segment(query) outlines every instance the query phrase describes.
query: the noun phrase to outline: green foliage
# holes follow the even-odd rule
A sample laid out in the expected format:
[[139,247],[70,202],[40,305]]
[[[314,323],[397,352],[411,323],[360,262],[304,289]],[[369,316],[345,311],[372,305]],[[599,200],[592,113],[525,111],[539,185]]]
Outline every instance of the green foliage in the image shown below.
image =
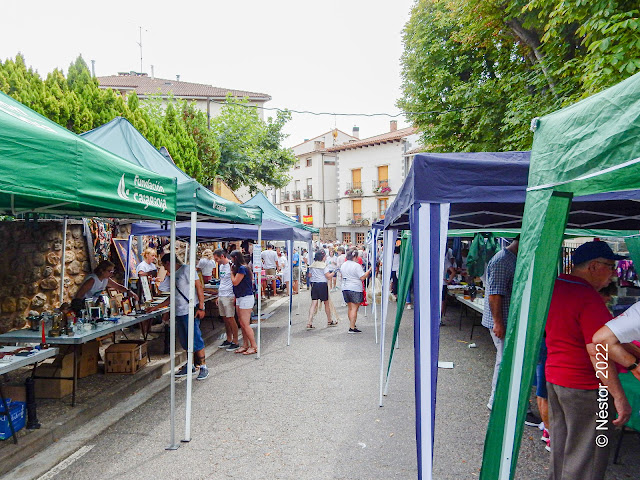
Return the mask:
[[586,0],[562,2],[554,0],[468,0],[464,2],[445,0],[417,0],[404,30],[404,52],[402,57],[403,95],[397,104],[421,130],[425,147],[432,151],[498,151],[530,148],[532,137],[528,127],[532,118],[546,114],[619,82],[640,69],[640,23],[637,0]]
[[[110,89],[100,89],[97,80],[92,77],[85,61],[79,56],[69,67],[67,76],[59,69],[50,72],[44,80],[26,64],[24,57],[20,55],[0,63],[0,90],[55,122],[76,133],[81,133],[103,125],[118,116],[126,118],[157,148],[166,147],[179,168],[203,184],[211,185],[218,176],[234,189],[247,184],[255,192],[256,184],[280,187],[287,183],[286,172],[294,160],[292,154],[280,146],[283,139],[282,128],[290,118],[289,113],[281,114],[275,120],[261,121],[254,109],[235,105],[242,102],[229,97],[223,110],[224,120],[217,122],[218,128],[209,128],[206,114],[185,101],[153,95],[141,102],[134,92],[125,98]],[[221,162],[223,142],[227,162]]]
[[295,158],[290,150],[280,146],[285,136],[282,132],[282,128],[291,117],[290,112],[278,112],[276,119],[269,118],[266,122],[261,120],[255,108],[249,107],[247,99],[237,100],[228,95],[226,103],[217,116],[211,119],[211,129],[216,135],[220,148],[219,174],[233,190],[243,186],[248,186],[252,194],[265,186],[284,187],[290,180],[286,173],[295,162]]

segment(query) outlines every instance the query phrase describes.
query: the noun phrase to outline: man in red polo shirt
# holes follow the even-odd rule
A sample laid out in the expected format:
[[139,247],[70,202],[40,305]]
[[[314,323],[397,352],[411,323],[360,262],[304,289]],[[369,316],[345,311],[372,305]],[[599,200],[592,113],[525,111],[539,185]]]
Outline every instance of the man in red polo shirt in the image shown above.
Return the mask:
[[[555,284],[546,326],[546,341],[548,352],[545,372],[547,382],[550,418],[551,452],[550,480],[603,480],[607,466],[609,452],[607,448],[614,425],[623,425],[629,418],[631,409],[619,381],[614,362],[606,361],[597,364],[591,360],[588,350],[595,347],[592,342],[593,334],[612,318],[598,291],[608,286],[615,271],[615,261],[624,258],[614,254],[605,242],[587,242],[574,251],[572,273],[559,275]],[[614,406],[619,416],[615,420]]]

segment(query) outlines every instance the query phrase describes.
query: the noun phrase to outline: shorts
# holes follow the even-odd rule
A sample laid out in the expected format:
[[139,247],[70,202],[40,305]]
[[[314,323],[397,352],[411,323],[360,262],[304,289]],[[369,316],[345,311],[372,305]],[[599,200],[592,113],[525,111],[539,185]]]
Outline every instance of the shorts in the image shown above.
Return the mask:
[[[175,319],[176,323],[179,340],[182,347],[185,351],[188,349],[188,314],[186,315],[176,315]],[[205,345],[202,336],[200,328],[200,321],[198,318],[194,318],[194,337],[193,348],[194,352],[198,351],[203,349]]]
[[293,281],[297,281],[300,275],[300,271],[299,267],[293,267]]
[[203,275],[202,278],[203,278],[203,282],[206,284],[210,282],[212,278],[212,276],[211,275],[207,276]]
[[325,282],[312,282],[311,293],[311,299],[314,300],[327,301],[329,296],[328,291],[328,284]]
[[345,302],[346,303],[350,303],[361,304],[363,301],[363,292],[360,292],[348,290],[343,290],[343,298]]
[[236,299],[236,306],[240,309],[253,309],[254,303],[254,296],[252,295],[249,295],[237,298]]
[[218,309],[221,317],[235,317],[235,310],[236,298],[229,296],[218,297]]
[[536,375],[534,385],[536,385],[536,396],[542,398],[547,398],[548,395],[547,390],[545,371],[547,356],[546,338],[543,337],[539,354],[538,362],[536,368]]
[[271,268],[269,269],[265,269],[265,275],[269,275],[273,276],[276,275],[276,270],[275,268]]

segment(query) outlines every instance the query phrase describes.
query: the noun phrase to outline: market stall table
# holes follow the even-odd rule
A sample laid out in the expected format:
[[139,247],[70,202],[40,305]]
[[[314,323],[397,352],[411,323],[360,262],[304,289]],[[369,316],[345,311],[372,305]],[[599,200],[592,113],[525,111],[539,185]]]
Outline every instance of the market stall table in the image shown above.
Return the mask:
[[[60,345],[69,345],[73,347],[73,377],[56,377],[61,379],[73,381],[72,394],[72,406],[75,406],[76,392],[78,372],[78,346],[101,337],[114,333],[125,328],[133,326],[169,311],[169,307],[165,307],[151,313],[147,313],[133,316],[121,316],[117,322],[110,321],[102,322],[96,327],[73,335],[54,337],[45,336],[45,341],[47,344]],[[0,343],[22,343],[39,344],[42,339],[42,333],[38,331],[27,330],[23,329],[9,332],[0,335]],[[48,377],[42,377],[34,376],[34,378],[50,378]]]
[[[0,375],[3,375],[25,366],[33,365],[35,370],[35,366],[40,362],[54,356],[58,353],[58,348],[48,348],[40,350],[33,350],[26,355],[12,354],[17,350],[21,350],[21,347],[4,346],[6,347],[0,347],[0,355],[2,355],[2,359],[0,359]],[[2,411],[0,411],[0,415],[6,415],[14,443],[17,444],[16,434],[10,412],[10,409],[7,403],[2,381],[0,381],[0,395],[2,403]],[[9,361],[3,360],[9,357]]]
[[[460,312],[459,329],[461,330],[463,312],[470,309],[480,314],[481,318],[484,311],[485,298],[481,297],[477,297],[473,300],[464,298],[464,295],[460,294],[456,294],[455,299],[460,303],[462,307]],[[471,330],[470,339],[472,339],[473,335],[474,327],[479,326],[474,320]]]

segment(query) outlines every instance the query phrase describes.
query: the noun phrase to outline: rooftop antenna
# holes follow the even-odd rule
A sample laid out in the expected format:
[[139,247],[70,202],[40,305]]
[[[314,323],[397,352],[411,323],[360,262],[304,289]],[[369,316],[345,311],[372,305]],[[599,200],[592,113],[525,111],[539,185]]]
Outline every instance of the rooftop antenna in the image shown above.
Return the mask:
[[[140,48],[140,73],[143,73],[143,59],[142,40],[142,33],[143,27],[139,25],[139,42],[137,42]],[[145,28],[145,32],[148,32],[147,28],[146,30]]]

